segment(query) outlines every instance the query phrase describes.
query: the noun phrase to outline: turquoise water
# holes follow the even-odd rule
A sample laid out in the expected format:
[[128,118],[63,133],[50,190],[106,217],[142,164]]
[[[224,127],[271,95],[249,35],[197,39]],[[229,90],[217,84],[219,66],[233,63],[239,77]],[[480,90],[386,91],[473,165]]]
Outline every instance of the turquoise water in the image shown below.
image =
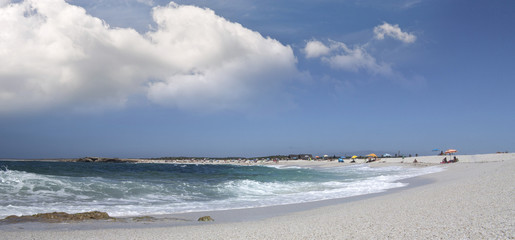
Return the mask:
[[384,191],[388,189],[405,186],[400,180],[442,170],[438,167],[418,168],[391,167],[371,168],[363,164],[329,168],[313,168],[287,167],[279,165],[269,166],[205,165],[183,164],[145,164],[123,163],[79,163],[24,161],[0,161],[0,217],[11,215],[24,215],[45,212],[62,211],[71,213],[98,210],[107,212],[113,216],[121,216],[162,214],[257,207],[306,202],[360,195]]

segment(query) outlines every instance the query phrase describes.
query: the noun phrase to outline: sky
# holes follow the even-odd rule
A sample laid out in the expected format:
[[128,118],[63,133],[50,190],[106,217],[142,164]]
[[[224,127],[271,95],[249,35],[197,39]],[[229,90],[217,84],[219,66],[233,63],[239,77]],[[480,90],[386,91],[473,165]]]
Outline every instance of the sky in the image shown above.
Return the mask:
[[400,0],[384,1],[362,0],[178,0],[174,2],[158,0],[0,0],[0,158],[59,158],[93,156],[122,157],[202,156],[211,157],[241,156],[246,157],[302,153],[338,155],[361,152],[433,155],[432,149],[457,149],[460,154],[476,154],[515,150],[515,30],[515,2],[510,0],[489,1],[447,0]]

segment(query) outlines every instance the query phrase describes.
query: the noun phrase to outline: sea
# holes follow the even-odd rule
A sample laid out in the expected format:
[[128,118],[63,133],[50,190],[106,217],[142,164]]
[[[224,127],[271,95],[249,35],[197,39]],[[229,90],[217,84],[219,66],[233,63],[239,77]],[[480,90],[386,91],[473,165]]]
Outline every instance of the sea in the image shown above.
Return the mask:
[[29,215],[53,211],[72,213],[92,211],[103,211],[114,217],[168,214],[204,211],[251,208],[309,202],[375,193],[406,186],[405,179],[441,171],[442,167],[405,167],[399,166],[371,167],[366,164],[348,165],[328,168],[318,167],[303,167],[278,165],[256,166],[150,163],[94,163],[27,161],[0,161],[0,218],[12,215]]

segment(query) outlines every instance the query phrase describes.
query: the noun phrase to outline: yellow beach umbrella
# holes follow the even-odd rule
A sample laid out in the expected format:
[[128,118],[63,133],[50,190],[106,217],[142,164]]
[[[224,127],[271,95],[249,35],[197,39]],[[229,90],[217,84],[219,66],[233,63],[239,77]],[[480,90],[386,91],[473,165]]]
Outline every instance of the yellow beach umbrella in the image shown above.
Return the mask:
[[377,158],[377,155],[373,153],[372,153],[366,156]]
[[358,157],[357,156],[355,155],[350,158],[354,159]]

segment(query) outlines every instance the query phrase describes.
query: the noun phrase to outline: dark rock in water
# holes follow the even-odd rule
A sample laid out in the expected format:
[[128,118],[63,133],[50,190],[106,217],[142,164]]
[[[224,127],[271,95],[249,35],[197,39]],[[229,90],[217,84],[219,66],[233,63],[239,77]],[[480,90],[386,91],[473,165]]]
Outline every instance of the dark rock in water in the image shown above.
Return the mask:
[[2,222],[10,223],[33,222],[44,222],[55,223],[73,221],[98,220],[104,220],[113,219],[105,212],[94,211],[90,212],[86,212],[82,213],[70,214],[64,212],[42,213],[39,214],[18,216],[12,215],[5,218]]
[[81,158],[74,160],[77,162],[93,162],[97,160],[97,158],[89,157],[83,157],[85,158]]
[[84,157],[82,158],[76,159],[75,162],[104,162],[117,163],[130,162],[134,162],[133,160],[114,158],[110,158],[92,157]]
[[101,162],[125,162],[125,161],[120,159],[114,158],[104,158],[99,161]]
[[197,220],[200,221],[214,221],[214,219],[209,216],[204,216],[202,217],[201,217]]

